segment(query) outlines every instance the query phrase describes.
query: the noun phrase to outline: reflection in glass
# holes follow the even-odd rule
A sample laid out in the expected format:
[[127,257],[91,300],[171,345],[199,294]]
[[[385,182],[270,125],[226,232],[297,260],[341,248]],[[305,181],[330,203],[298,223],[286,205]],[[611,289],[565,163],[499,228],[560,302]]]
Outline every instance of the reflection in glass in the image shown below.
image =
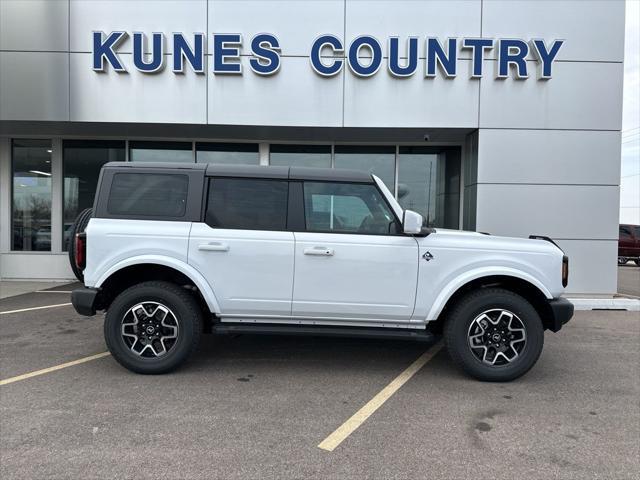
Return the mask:
[[443,149],[439,150],[432,147],[407,147],[399,147],[398,170],[398,200],[403,208],[413,210],[423,215],[427,225],[432,227],[459,228],[460,177],[460,155],[458,149]]
[[259,165],[259,148],[258,144],[244,143],[196,143],[196,162],[201,163],[226,164],[240,164]]
[[331,165],[331,145],[297,145],[275,144],[270,146],[270,165],[287,166],[299,166],[310,167],[329,168]]
[[395,146],[335,146],[335,167],[340,168],[367,171],[376,175],[384,182],[391,192],[394,192],[395,172]]
[[21,251],[51,251],[51,198],[52,194],[51,179],[51,157],[52,149],[50,140],[37,140],[21,139],[12,141],[12,169],[13,187],[12,210],[12,242],[11,249]]
[[64,193],[63,216],[63,239],[62,243],[64,252],[68,250],[72,225],[79,213],[85,209],[92,208],[101,166],[108,162],[115,161],[125,161],[125,141],[108,141],[64,140],[63,145],[63,170],[64,180],[63,187]]
[[132,141],[129,143],[130,153],[130,161],[139,162],[194,162],[191,142],[160,142],[138,141]]

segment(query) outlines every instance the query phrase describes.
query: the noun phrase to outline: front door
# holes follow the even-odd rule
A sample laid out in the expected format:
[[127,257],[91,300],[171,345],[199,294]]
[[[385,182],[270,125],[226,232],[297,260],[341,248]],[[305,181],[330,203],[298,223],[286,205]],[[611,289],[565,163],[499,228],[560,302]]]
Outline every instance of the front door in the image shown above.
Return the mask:
[[294,243],[293,233],[286,231],[288,180],[244,178],[214,178],[210,180],[205,223],[193,223],[189,243],[189,264],[198,270],[209,282],[220,305],[223,317],[289,316],[291,311],[291,298],[293,277]]
[[407,321],[411,318],[415,304],[419,249],[415,238],[401,234],[401,227],[375,184],[316,182],[303,182],[306,231],[295,233],[295,269],[292,313],[294,317],[307,317],[363,321]]

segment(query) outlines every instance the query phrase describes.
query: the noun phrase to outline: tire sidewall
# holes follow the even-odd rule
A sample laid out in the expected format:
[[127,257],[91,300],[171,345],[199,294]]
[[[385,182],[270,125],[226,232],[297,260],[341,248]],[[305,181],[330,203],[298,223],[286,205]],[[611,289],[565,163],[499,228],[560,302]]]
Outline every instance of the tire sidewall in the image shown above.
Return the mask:
[[[523,298],[509,292],[494,291],[481,295],[472,295],[455,310],[452,316],[447,336],[449,349],[453,348],[463,367],[467,372],[479,379],[489,381],[510,381],[524,374],[535,364],[541,353],[544,341],[544,332],[540,318],[533,306]],[[524,349],[515,361],[503,366],[490,366],[485,364],[474,355],[468,344],[468,331],[471,324],[481,313],[492,309],[502,309],[507,310],[517,315],[524,325],[527,341]]]
[[[196,333],[196,328],[192,306],[188,305],[181,296],[176,294],[171,290],[153,286],[139,285],[130,288],[117,297],[111,305],[105,317],[104,330],[105,340],[110,351],[117,361],[127,368],[138,373],[165,373],[175,368],[189,356]],[[130,308],[137,304],[149,301],[160,303],[172,311],[175,315],[178,326],[178,340],[163,357],[143,358],[133,353],[125,343],[121,333],[121,325],[123,317]]]

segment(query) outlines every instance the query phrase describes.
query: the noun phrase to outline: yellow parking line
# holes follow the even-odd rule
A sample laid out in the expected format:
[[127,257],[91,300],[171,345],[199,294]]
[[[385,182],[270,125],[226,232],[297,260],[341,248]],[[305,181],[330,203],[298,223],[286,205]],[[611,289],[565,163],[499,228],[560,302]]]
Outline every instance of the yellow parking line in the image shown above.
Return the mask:
[[438,353],[442,347],[442,341],[440,341],[424,353],[358,411],[318,445],[322,450],[332,451],[336,448],[352,433],[361,425],[379,408],[398,390],[410,379],[430,360]]
[[23,312],[43,309],[67,306],[71,305],[71,303],[62,303],[64,304],[59,304],[43,306],[26,308],[22,309],[8,311],[0,312],[0,315],[10,314]]
[[49,373],[69,367],[77,365],[101,358],[102,358],[111,354],[108,352],[104,352],[97,354],[72,361],[47,368],[35,371],[21,375],[5,379],[0,381],[0,386],[24,380],[37,376]]

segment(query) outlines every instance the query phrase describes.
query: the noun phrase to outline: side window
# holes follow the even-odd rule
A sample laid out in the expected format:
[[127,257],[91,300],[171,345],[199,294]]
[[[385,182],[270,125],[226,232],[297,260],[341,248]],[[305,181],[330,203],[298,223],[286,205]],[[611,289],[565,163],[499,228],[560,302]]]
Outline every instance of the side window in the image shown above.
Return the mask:
[[288,191],[288,181],[284,180],[230,178],[213,178],[209,183],[208,203],[205,221],[210,226],[214,228],[256,230],[286,230]]
[[187,175],[177,174],[116,173],[112,180],[107,207],[107,213],[114,215],[131,215],[169,217],[181,217],[185,215],[189,181]]
[[629,239],[633,237],[632,236],[631,229],[628,227],[624,226],[620,226],[619,229],[619,237]]
[[398,230],[395,217],[376,186],[371,184],[360,184],[317,182],[304,182],[304,189],[306,231],[337,233],[353,233],[379,235],[397,234]]

